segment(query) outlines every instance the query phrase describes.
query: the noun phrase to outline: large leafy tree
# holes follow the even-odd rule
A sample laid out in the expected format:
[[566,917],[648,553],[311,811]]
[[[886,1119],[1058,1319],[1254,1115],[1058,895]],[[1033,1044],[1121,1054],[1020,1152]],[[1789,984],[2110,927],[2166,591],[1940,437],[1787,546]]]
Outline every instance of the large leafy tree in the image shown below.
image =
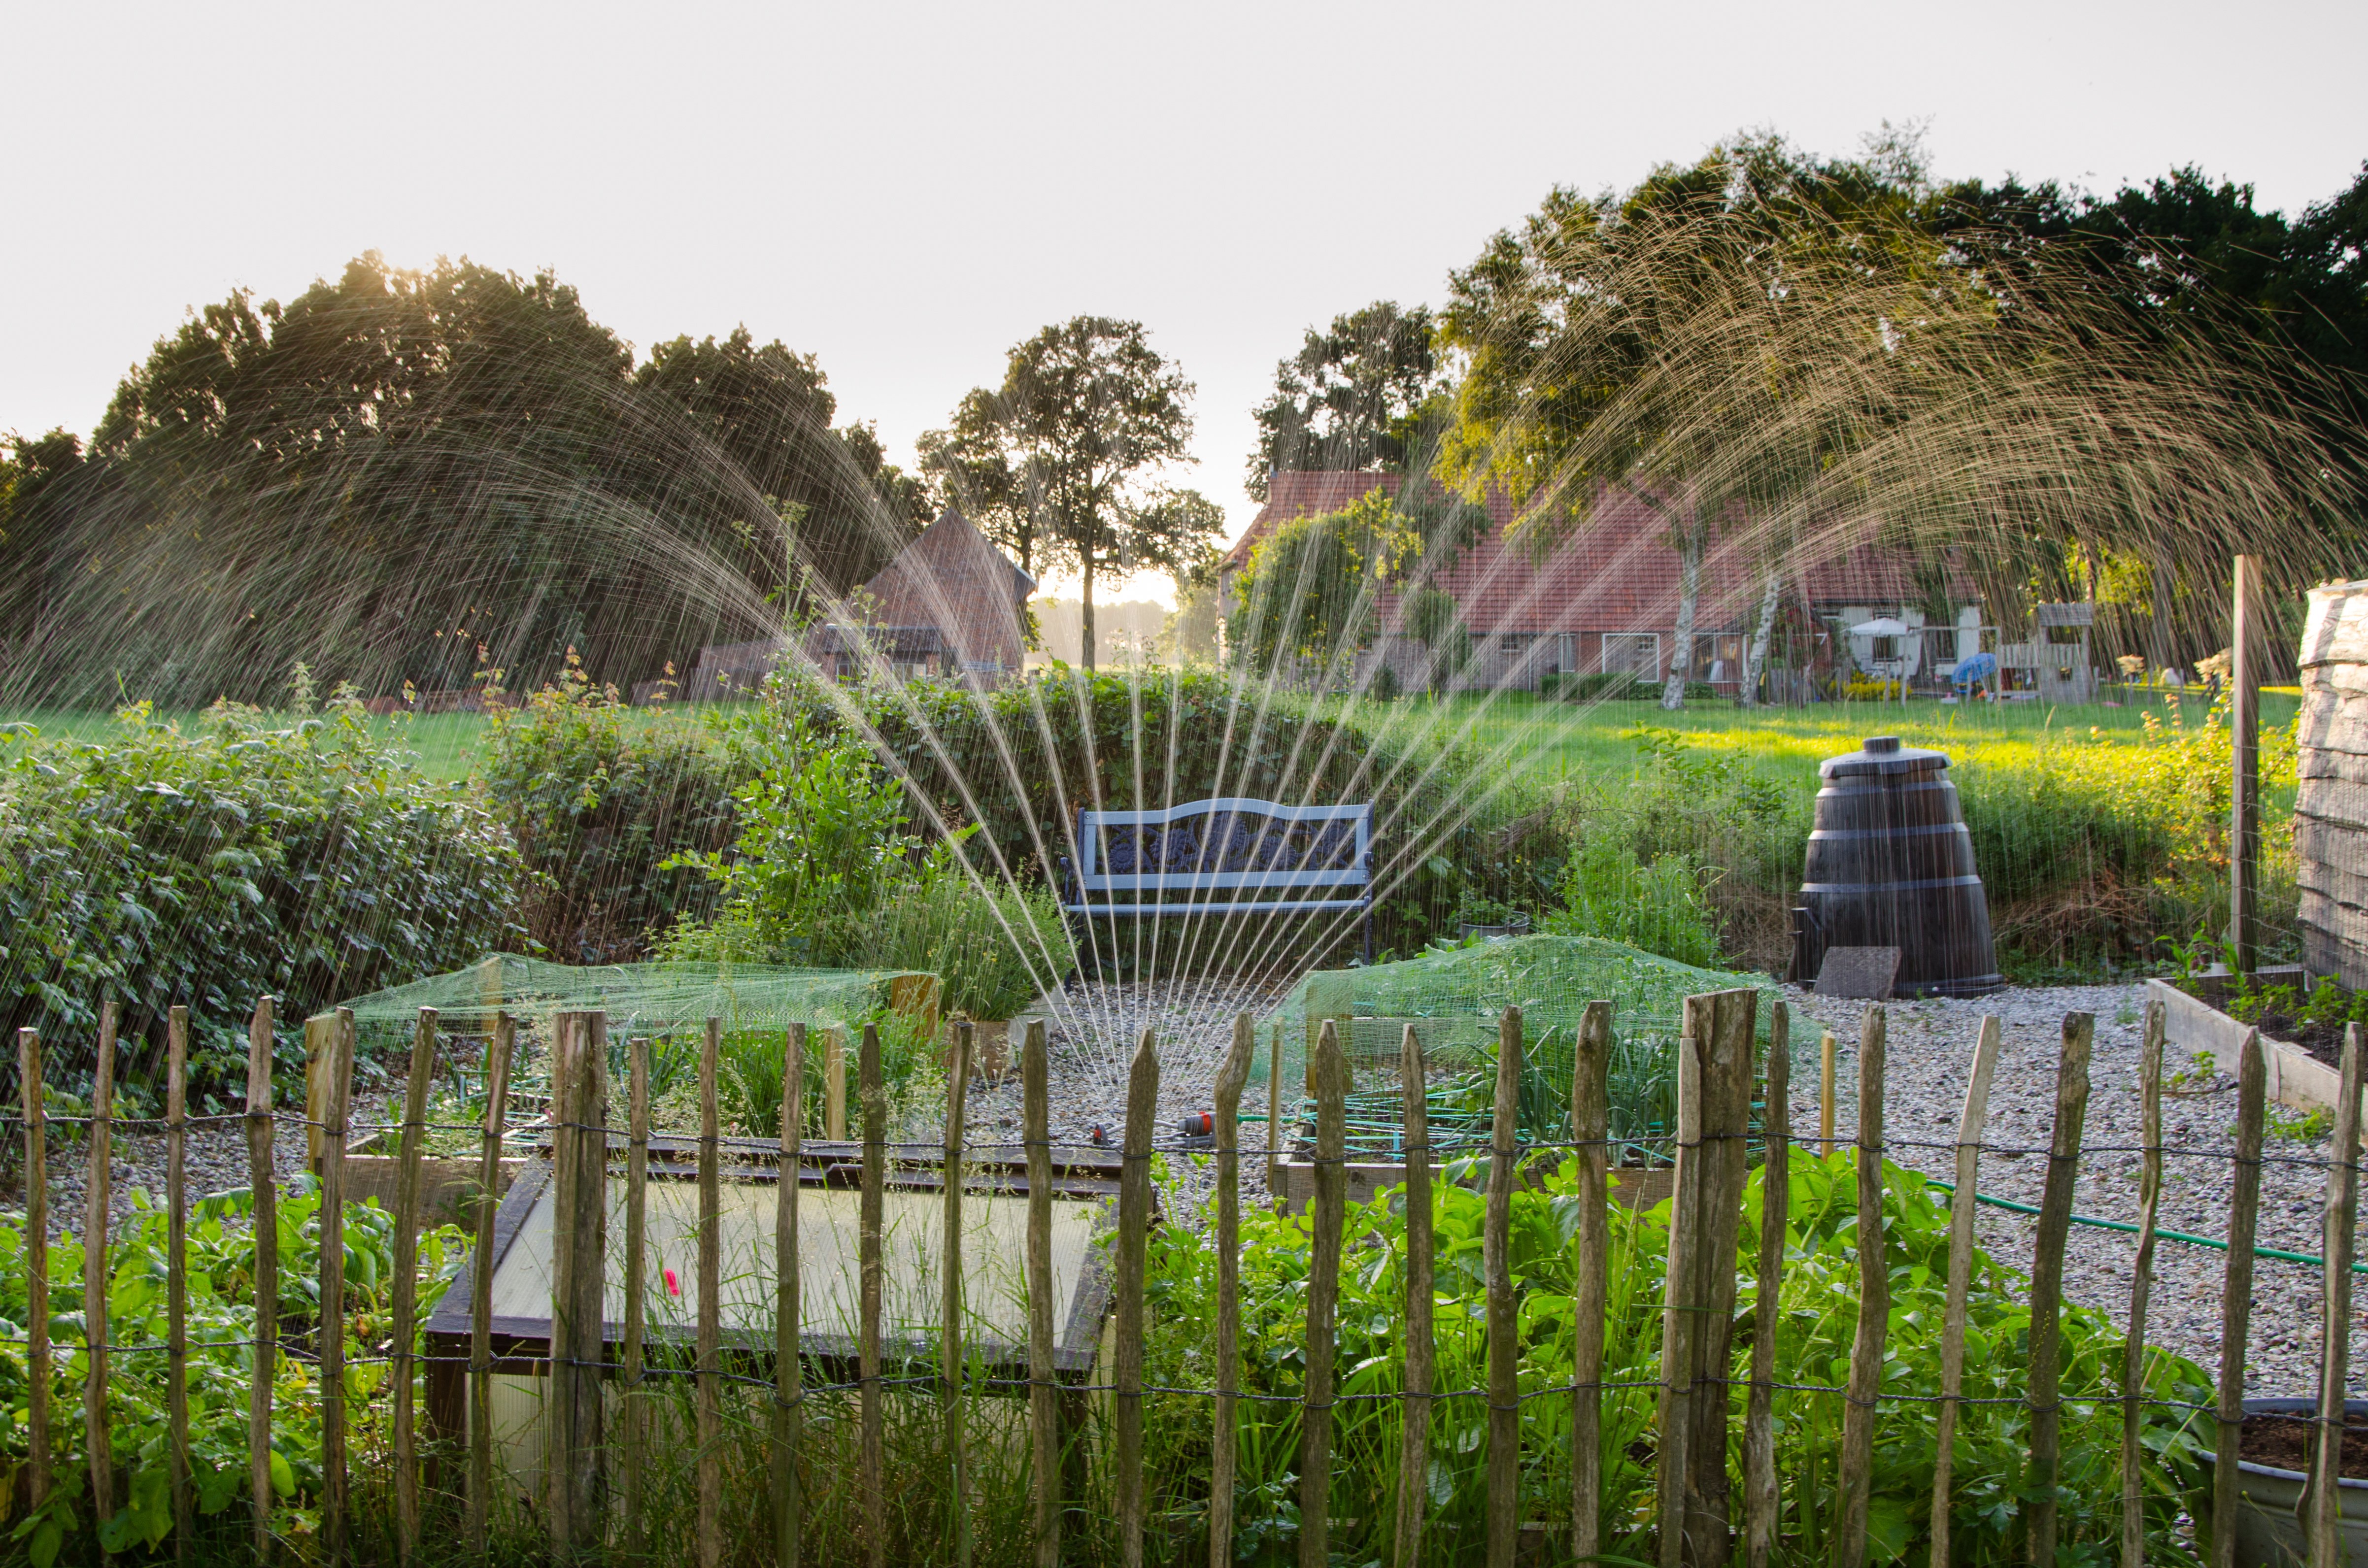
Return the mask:
[[926,446],[925,466],[944,477],[958,506],[990,521],[990,531],[1019,547],[1024,567],[1076,565],[1081,575],[1083,659],[1090,668],[1094,659],[1094,590],[1098,575],[1146,569],[1188,570],[1222,528],[1222,512],[1201,495],[1162,483],[1165,472],[1188,460],[1192,385],[1177,365],[1154,350],[1142,323],[1081,315],[1044,329],[1011,350],[1000,387],[973,391],[958,408],[951,433]]
[[1402,308],[1393,301],[1379,301],[1335,318],[1328,328],[1308,327],[1299,352],[1276,365],[1274,390],[1255,412],[1259,434],[1246,472],[1247,490],[1258,500],[1267,499],[1269,475],[1275,471],[1379,472],[1402,470],[1421,446],[1425,416],[1444,390],[1444,380],[1433,348],[1435,320],[1428,306]]

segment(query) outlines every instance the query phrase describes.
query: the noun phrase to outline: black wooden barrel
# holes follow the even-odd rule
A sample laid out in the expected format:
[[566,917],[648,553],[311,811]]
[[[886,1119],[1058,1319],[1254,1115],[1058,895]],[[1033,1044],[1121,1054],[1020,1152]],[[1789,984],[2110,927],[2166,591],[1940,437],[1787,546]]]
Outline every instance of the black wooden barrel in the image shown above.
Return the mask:
[[1900,995],[1979,996],[2001,988],[1982,881],[1975,870],[1972,843],[1942,752],[1903,747],[1896,735],[1868,738],[1861,751],[1825,760],[1794,921],[1793,979],[1814,982],[1828,948],[1896,946],[1902,953],[1894,991]]

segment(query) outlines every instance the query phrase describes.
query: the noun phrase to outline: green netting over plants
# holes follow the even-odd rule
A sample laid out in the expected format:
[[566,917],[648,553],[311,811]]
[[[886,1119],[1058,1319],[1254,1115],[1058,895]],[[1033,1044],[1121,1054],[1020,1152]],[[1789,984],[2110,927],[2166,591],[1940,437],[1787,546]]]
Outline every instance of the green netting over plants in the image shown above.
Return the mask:
[[781,1028],[795,1021],[817,1028],[855,1023],[890,1005],[895,982],[935,978],[904,973],[688,962],[651,962],[590,967],[571,966],[501,953],[453,971],[380,991],[341,1004],[353,1011],[359,1039],[377,1044],[392,1034],[407,1042],[421,1007],[436,1007],[440,1028],[458,1033],[487,1033],[496,1014],[505,1011],[530,1027],[562,1011],[606,1011],[610,1039],[680,1033],[703,1028],[706,1018],[719,1017],[727,1034]]
[[1492,1112],[1499,1022],[1507,1006],[1520,1006],[1523,1016],[1522,1137],[1541,1143],[1565,1137],[1577,1027],[1588,1001],[1613,1003],[1611,1095],[1612,1137],[1645,1146],[1666,1138],[1674,1110],[1675,1051],[1686,996],[1747,986],[1762,992],[1758,1028],[1763,1042],[1781,989],[1766,977],[1698,968],[1600,937],[1538,935],[1437,949],[1404,961],[1359,969],[1310,971],[1259,1023],[1259,1049],[1252,1081],[1262,1084],[1278,1067],[1286,1097],[1304,1092],[1308,1048],[1325,1018],[1336,1020],[1350,1066],[1350,1143],[1365,1155],[1394,1154],[1401,1143],[1403,1089],[1399,1073],[1404,1028],[1411,1022],[1423,1045],[1433,1143],[1483,1143]]

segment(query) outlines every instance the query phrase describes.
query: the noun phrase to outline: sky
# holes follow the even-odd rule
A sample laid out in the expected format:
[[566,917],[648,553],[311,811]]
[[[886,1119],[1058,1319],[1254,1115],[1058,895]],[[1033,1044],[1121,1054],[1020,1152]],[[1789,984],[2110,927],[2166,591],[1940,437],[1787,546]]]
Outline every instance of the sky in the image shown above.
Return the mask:
[[[91,429],[122,372],[195,306],[243,287],[287,299],[366,249],[415,267],[445,255],[575,284],[593,316],[635,346],[746,327],[819,357],[845,418],[873,420],[895,461],[973,386],[999,381],[1006,350],[1046,324],[1087,312],[1138,319],[1197,383],[1195,466],[1174,476],[1222,503],[1236,533],[1257,510],[1242,488],[1257,404],[1306,328],[1376,299],[1439,302],[1449,274],[1555,185],[1620,187],[1742,129],[1774,129],[1814,152],[1848,153],[1884,123],[1919,123],[1937,175],[2057,178],[2103,191],[2188,164],[2256,187],[2262,206],[2292,211],[2341,189],[2368,156],[2368,5],[2150,3],[1546,5],[757,5],[63,6],[0,0],[0,50],[12,61],[0,113],[12,192],[0,277],[0,430]],[[1138,579],[1096,596],[1172,597],[1166,579]]]

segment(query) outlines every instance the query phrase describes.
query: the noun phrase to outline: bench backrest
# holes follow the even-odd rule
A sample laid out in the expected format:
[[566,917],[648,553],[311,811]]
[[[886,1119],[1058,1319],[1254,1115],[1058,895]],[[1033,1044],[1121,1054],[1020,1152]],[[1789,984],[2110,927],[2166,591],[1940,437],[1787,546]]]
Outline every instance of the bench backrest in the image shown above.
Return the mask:
[[1080,887],[1088,892],[1362,887],[1371,880],[1372,805],[1289,806],[1255,799],[1227,798],[1190,802],[1160,811],[1079,811]]

